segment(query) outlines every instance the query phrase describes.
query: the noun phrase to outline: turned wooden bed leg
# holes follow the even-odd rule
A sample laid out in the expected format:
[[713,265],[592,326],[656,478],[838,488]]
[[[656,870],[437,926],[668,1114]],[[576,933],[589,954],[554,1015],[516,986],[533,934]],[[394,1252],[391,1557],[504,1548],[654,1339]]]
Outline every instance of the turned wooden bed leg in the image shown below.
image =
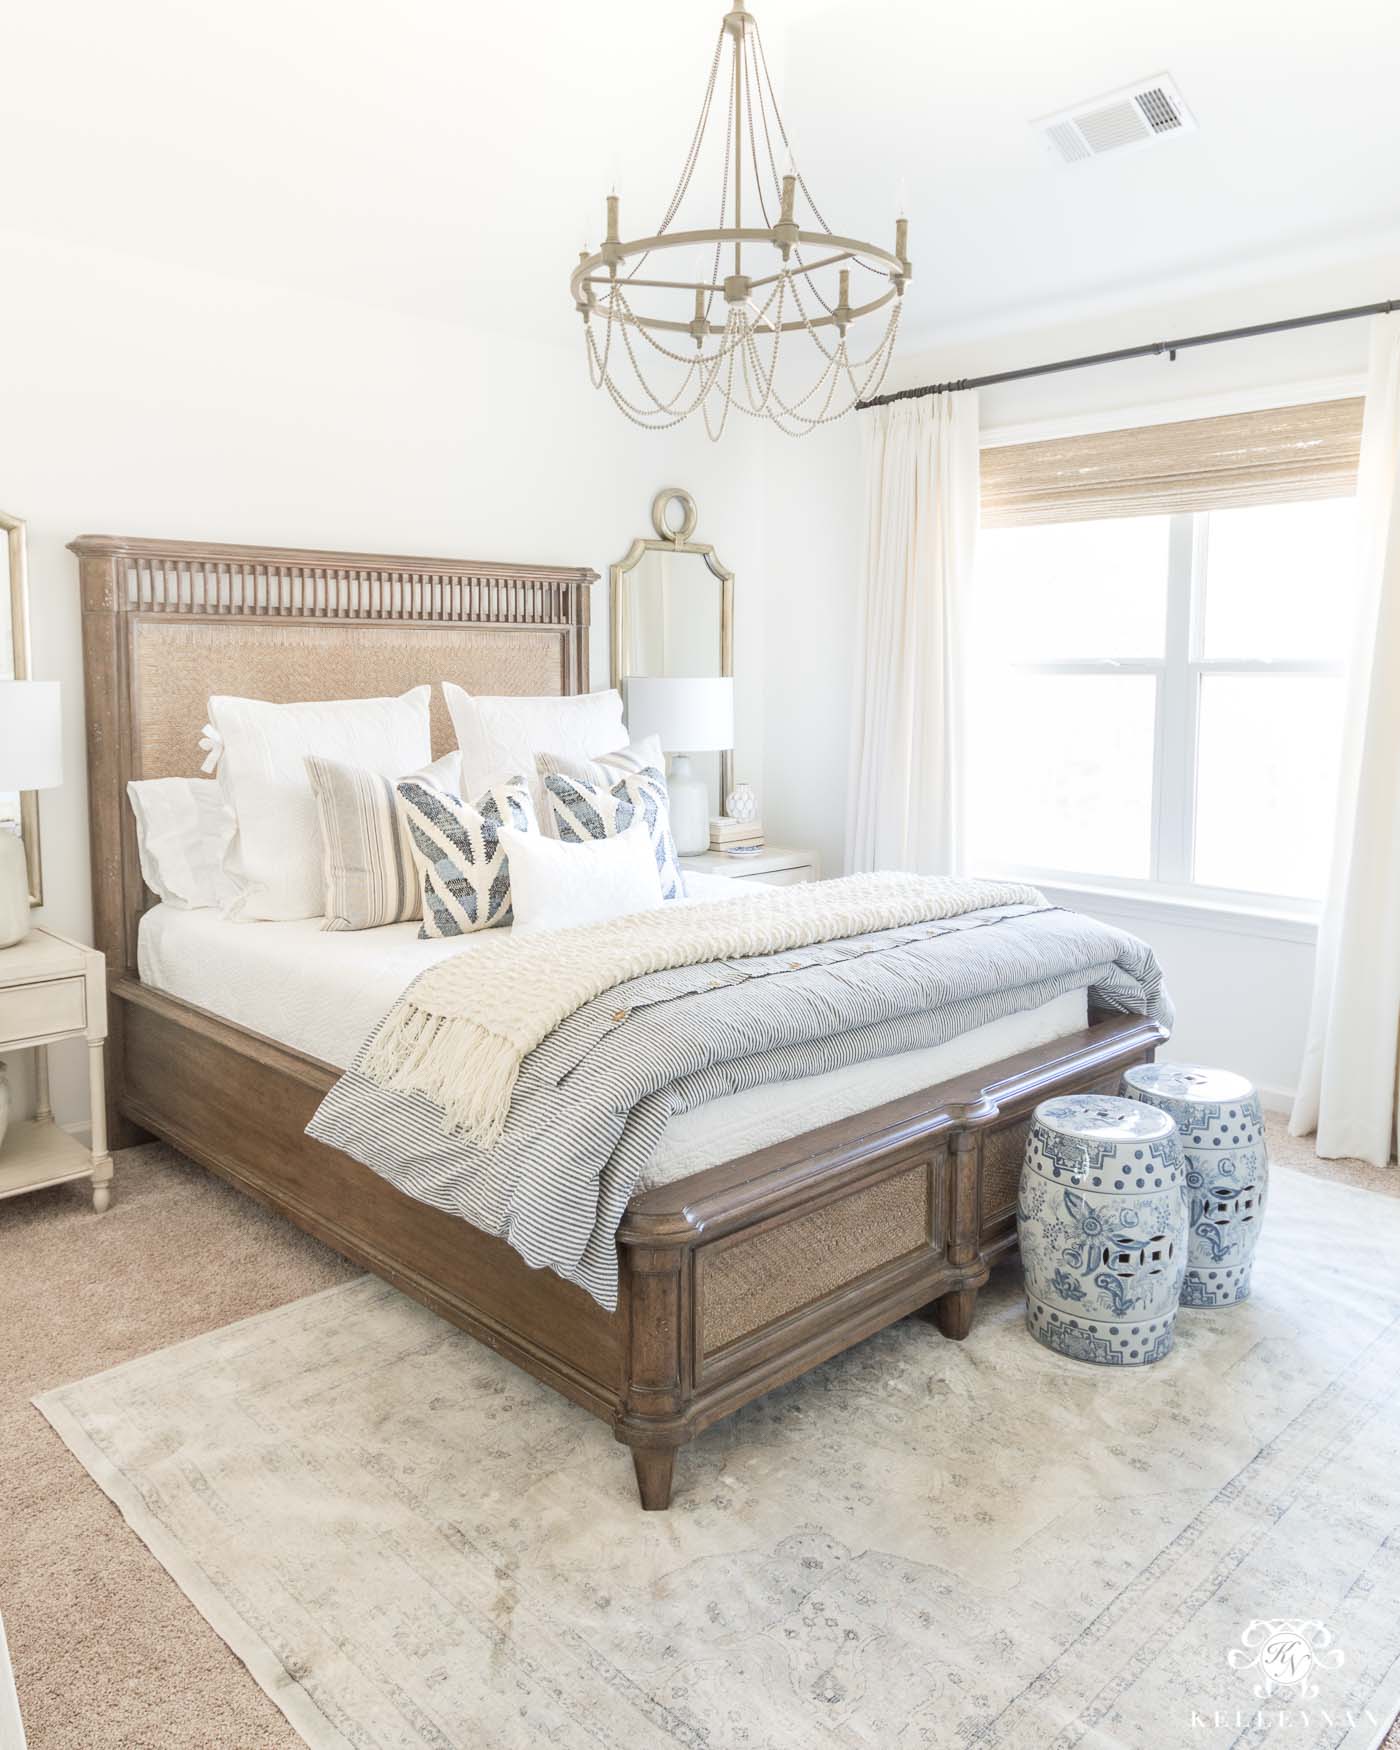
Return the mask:
[[649,1448],[633,1447],[632,1454],[641,1504],[645,1511],[664,1511],[670,1507],[675,1457],[675,1448]]
[[683,1268],[689,1254],[683,1246],[626,1244],[623,1283],[628,1308],[629,1334],[625,1413],[615,1428],[616,1437],[631,1448],[641,1506],[646,1511],[664,1511],[670,1507],[676,1449],[690,1436],[680,1424],[686,1405],[684,1339],[687,1323],[682,1310]]
[[960,1341],[968,1336],[971,1328],[978,1291],[974,1286],[957,1290],[945,1295],[935,1302],[933,1310],[936,1323],[944,1337]]
[[970,1332],[978,1291],[987,1279],[988,1271],[979,1249],[980,1196],[979,1191],[980,1136],[977,1132],[963,1131],[952,1139],[949,1163],[951,1174],[951,1216],[947,1256],[949,1264],[961,1267],[965,1275],[962,1286],[939,1297],[932,1306],[933,1318],[944,1337],[963,1341]]

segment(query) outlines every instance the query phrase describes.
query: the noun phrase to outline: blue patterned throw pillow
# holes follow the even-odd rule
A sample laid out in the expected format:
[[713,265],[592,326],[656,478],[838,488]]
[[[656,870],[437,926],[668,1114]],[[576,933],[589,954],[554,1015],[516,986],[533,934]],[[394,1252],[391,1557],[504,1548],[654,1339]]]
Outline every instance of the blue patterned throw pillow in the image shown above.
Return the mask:
[[499,839],[503,828],[535,832],[538,828],[528,786],[522,777],[496,784],[471,804],[414,776],[396,785],[400,812],[408,831],[422,883],[423,917],[419,937],[445,939],[512,922],[509,863]]
[[647,767],[637,772],[627,772],[611,785],[591,782],[556,769],[544,775],[544,784],[555,832],[562,841],[575,843],[613,837],[625,832],[640,815],[652,844],[664,900],[684,898],[684,885],[669,821],[669,801],[664,775],[658,767]]

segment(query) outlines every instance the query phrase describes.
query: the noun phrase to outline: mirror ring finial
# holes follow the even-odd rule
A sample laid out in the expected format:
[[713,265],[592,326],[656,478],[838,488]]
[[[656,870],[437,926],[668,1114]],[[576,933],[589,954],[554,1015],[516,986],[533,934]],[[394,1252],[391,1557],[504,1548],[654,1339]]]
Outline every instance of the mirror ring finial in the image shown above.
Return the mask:
[[[661,489],[653,499],[651,514],[653,525],[659,538],[676,543],[688,542],[694,532],[699,517],[693,496],[680,487],[668,486]],[[678,527],[671,524],[666,513],[673,502],[679,502],[683,509],[683,520]]]

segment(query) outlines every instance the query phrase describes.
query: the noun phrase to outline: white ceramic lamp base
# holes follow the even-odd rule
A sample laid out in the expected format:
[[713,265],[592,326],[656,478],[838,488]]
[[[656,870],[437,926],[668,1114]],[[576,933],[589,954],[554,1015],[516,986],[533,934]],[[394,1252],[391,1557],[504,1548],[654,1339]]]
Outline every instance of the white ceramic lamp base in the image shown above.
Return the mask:
[[702,854],[709,849],[709,791],[705,781],[694,774],[688,755],[678,754],[672,756],[668,782],[671,828],[678,856],[692,856]]
[[29,884],[24,845],[20,835],[0,826],[0,950],[22,941],[30,930]]

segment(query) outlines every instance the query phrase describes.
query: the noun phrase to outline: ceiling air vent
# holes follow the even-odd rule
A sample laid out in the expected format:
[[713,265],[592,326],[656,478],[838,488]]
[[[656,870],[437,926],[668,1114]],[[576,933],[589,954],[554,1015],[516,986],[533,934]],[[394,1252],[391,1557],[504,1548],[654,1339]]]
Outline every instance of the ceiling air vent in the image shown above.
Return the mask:
[[1171,78],[1164,74],[1043,118],[1033,124],[1044,133],[1063,162],[1073,164],[1129,147],[1144,145],[1195,130],[1196,124]]

